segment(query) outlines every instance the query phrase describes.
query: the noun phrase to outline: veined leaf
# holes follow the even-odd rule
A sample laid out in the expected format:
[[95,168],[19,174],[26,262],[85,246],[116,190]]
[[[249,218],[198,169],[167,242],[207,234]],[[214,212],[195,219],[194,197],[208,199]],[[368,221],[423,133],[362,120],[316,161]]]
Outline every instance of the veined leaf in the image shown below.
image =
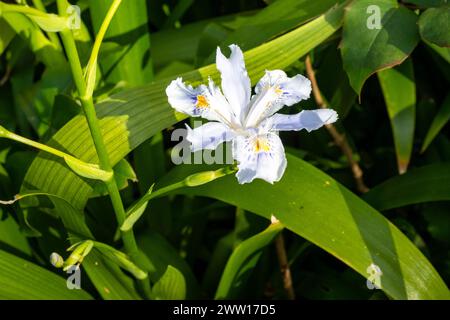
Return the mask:
[[[223,48],[231,44],[238,44],[243,50],[253,48],[262,43],[307,21],[324,12],[336,4],[337,0],[324,0],[320,1],[300,0],[278,0],[268,6],[250,18],[236,30],[224,39],[220,45]],[[215,55],[215,50],[206,61],[209,62],[214,61]]]
[[[260,180],[244,185],[239,185],[233,175],[197,188],[180,189],[175,193],[210,197],[226,202],[269,219],[273,215],[288,229],[320,247],[339,259],[364,276],[368,277],[367,268],[373,263],[382,270],[381,289],[394,299],[446,299],[450,297],[447,287],[434,268],[412,242],[381,214],[326,174],[302,160],[287,154],[288,166],[282,181],[272,185]],[[181,176],[185,176],[206,169],[203,165],[181,165],[172,170],[158,188],[170,184]]]
[[156,299],[161,300],[181,300],[185,299],[186,295],[186,284],[182,273],[178,270],[170,265],[169,265],[166,270],[162,277],[156,282],[152,289],[152,292]]
[[378,0],[376,6],[372,0],[359,0],[352,3],[349,7],[344,20],[343,35],[341,50],[344,68],[348,74],[351,85],[357,94],[360,94],[364,83],[370,75],[380,70],[392,67],[403,62],[417,45],[419,38],[417,27],[417,18],[416,14],[403,7],[398,7],[397,0]]
[[[126,159],[122,159],[120,162],[115,165],[113,169],[114,173],[114,178],[120,191],[128,186],[128,179],[135,183],[137,180],[136,174],[133,169],[130,163]],[[95,192],[93,197],[98,196],[103,196],[108,194],[108,190],[103,182],[97,182],[94,187]]]
[[386,210],[401,207],[408,205],[427,202],[450,200],[450,164],[446,163],[435,164],[413,169],[401,176],[397,176],[386,181],[378,185],[374,188],[364,195],[364,199],[379,210]]
[[397,67],[378,72],[378,77],[382,89],[390,120],[393,134],[397,158],[398,170],[400,174],[406,172],[411,156],[413,146],[415,122],[416,89],[415,85],[413,66],[412,61],[409,59]]
[[74,299],[78,300],[93,299],[85,290],[68,290],[66,283],[66,279],[58,276],[53,273],[30,262],[17,257],[0,249],[0,299],[34,299],[57,300]]
[[[131,279],[122,272],[116,264],[103,258],[98,252],[92,251],[83,262],[82,266],[86,271],[91,280],[101,296],[105,299],[139,299],[139,296],[135,290]],[[23,193],[16,197],[15,201],[25,199],[36,200],[36,198],[44,196],[49,198],[55,207],[55,210],[61,219],[65,227],[69,234],[74,233],[77,238],[82,237],[86,239],[91,239],[92,235],[88,227],[85,222],[82,210],[77,208],[60,196],[43,192],[32,192],[28,193]],[[31,206],[34,202],[26,202],[26,205]]]
[[422,13],[419,20],[419,28],[421,37],[425,40],[441,47],[450,47],[450,7],[446,6],[438,8],[431,8]]
[[243,284],[244,278],[249,276],[249,272],[257,263],[262,252],[262,249],[268,246],[284,227],[280,222],[272,224],[265,230],[245,240],[236,247],[229,259],[227,263],[216,292],[215,299],[233,298],[232,293]]

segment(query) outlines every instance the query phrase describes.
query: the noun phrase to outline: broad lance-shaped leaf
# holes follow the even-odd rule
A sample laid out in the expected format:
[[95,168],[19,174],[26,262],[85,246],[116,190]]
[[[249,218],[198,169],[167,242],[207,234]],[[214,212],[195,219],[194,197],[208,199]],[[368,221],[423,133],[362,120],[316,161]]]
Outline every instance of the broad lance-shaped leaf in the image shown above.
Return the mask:
[[415,118],[416,90],[414,76],[413,65],[410,58],[397,67],[378,72],[378,78],[381,86],[390,120],[395,145],[399,174],[406,172],[410,159],[412,151],[414,138]]
[[[336,4],[336,0],[323,0],[319,1],[301,0],[279,0],[272,3],[249,19],[243,24],[224,39],[219,45],[223,48],[231,44],[238,44],[242,50],[253,48],[273,37],[295,27],[308,20],[322,13]],[[207,62],[211,62],[215,60],[215,47],[210,48],[212,52],[208,57]]]
[[371,75],[380,70],[392,67],[403,62],[413,50],[417,44],[419,39],[416,14],[404,7],[398,7],[397,0],[379,0],[375,2],[371,0],[353,1],[349,7],[344,19],[343,36],[341,50],[344,68],[349,76],[350,83],[356,93],[360,94],[364,83]]
[[443,103],[441,107],[433,120],[424,140],[421,150],[422,154],[425,151],[444,126],[447,124],[450,119],[450,94],[448,94]]
[[276,222],[270,225],[267,229],[243,241],[235,248],[226,265],[218,286],[215,296],[216,299],[234,298],[233,293],[236,290],[245,283],[246,278],[248,278],[250,271],[256,266],[263,249],[269,245],[273,240],[283,229],[283,224]]
[[364,195],[364,199],[373,206],[379,210],[385,210],[402,207],[407,205],[430,202],[450,200],[450,164],[446,163],[434,164],[422,167],[412,169],[403,175],[394,177],[378,185],[374,188]]
[[444,6],[445,7],[433,8],[428,9],[420,15],[419,24],[419,28],[421,37],[425,40],[441,47],[450,47],[450,7]]
[[[105,258],[99,253],[94,251],[89,254],[83,262],[82,267],[87,273],[100,295],[105,299],[139,299],[139,296],[133,287],[132,280],[121,271],[117,265]],[[82,237],[87,239],[91,239],[92,235],[84,220],[84,216],[82,210],[75,207],[60,196],[44,192],[28,192],[16,196],[14,200],[3,204],[10,204],[20,200],[25,200],[24,204],[29,206],[33,205],[33,202],[27,202],[26,199],[37,200],[43,196],[48,197],[53,204],[65,227],[69,234],[73,233],[77,234],[75,238]],[[76,242],[72,240],[72,244]]]
[[93,299],[85,290],[69,290],[67,287],[66,279],[51,272],[31,262],[15,256],[0,249],[0,299],[9,299],[63,300],[74,299],[78,300]]
[[186,283],[183,274],[177,269],[173,266],[169,265],[166,270],[162,277],[156,282],[152,289],[152,293],[155,299],[162,300],[181,300],[185,299],[186,295]]
[[[325,250],[348,265],[363,276],[368,277],[367,269],[372,263],[382,269],[381,288],[386,294],[395,299],[449,299],[450,295],[447,287],[432,265],[409,239],[382,215],[331,177],[304,161],[288,154],[287,158],[288,164],[285,174],[280,182],[271,185],[260,180],[246,185],[239,185],[232,175],[199,187],[193,188],[178,189],[177,193],[214,198],[270,219],[273,215],[288,229]],[[157,188],[163,187],[177,181],[178,177],[205,170],[205,165],[180,165],[173,169]]]

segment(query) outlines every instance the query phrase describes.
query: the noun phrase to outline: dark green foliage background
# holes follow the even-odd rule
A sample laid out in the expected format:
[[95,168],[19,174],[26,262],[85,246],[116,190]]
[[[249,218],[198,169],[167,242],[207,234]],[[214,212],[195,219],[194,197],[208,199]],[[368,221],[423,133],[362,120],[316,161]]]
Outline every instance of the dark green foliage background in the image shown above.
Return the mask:
[[[440,0],[380,1],[284,0],[124,0],[111,24],[100,51],[98,77],[94,97],[113,162],[126,159],[135,172],[123,162],[115,168],[126,208],[132,204],[156,182],[156,188],[180,181],[193,172],[213,169],[207,166],[174,166],[170,160],[172,131],[188,121],[168,108],[164,91],[168,82],[180,74],[196,84],[211,75],[217,81],[214,62],[215,47],[236,43],[244,50],[253,86],[265,69],[282,68],[289,74],[305,73],[305,55],[310,54],[322,94],[328,105],[340,113],[336,128],[345,135],[364,173],[365,184],[372,190],[363,195],[357,190],[350,165],[325,128],[308,134],[302,131],[281,134],[290,161],[283,181],[272,186],[260,181],[241,188],[230,176],[198,188],[186,188],[151,201],[134,229],[140,247],[147,258],[150,281],[161,298],[287,299],[273,241],[281,231],[284,236],[296,299],[447,299],[450,280],[450,142],[449,138],[450,101],[449,5]],[[65,290],[66,274],[48,263],[52,251],[67,257],[68,231],[76,231],[121,250],[121,242],[115,237],[117,226],[110,201],[101,184],[74,176],[61,161],[3,138],[0,142],[0,200],[7,200],[31,190],[47,194],[0,207],[0,299],[141,299],[129,274],[94,250],[83,263],[82,291]],[[0,16],[0,125],[23,136],[61,148],[91,162],[97,161],[63,50],[52,49],[46,34],[25,16]],[[106,0],[74,1],[82,9],[83,28],[75,36],[83,65],[87,63],[92,43],[111,2]],[[363,275],[372,260],[385,269],[386,290],[368,290]],[[380,5],[383,28],[372,33],[366,29],[367,5]],[[313,98],[284,111],[292,113],[317,107]],[[283,227],[268,227],[271,213],[279,218]],[[44,1],[48,12],[56,12],[55,1]]]

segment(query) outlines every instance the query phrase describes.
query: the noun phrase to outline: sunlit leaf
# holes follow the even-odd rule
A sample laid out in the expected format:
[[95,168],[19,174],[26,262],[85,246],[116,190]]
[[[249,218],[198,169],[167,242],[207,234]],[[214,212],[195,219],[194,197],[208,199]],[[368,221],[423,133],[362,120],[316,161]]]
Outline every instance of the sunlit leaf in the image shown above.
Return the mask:
[[393,134],[396,151],[398,170],[400,174],[406,172],[410,159],[412,151],[414,138],[415,118],[416,90],[412,60],[407,60],[397,67],[378,72],[378,76],[387,108]]
[[366,80],[377,71],[395,66],[403,62],[417,45],[419,38],[416,14],[404,7],[399,7],[396,0],[382,0],[375,3],[371,0],[360,0],[352,3],[349,7],[344,20],[343,35],[341,49],[344,67],[348,74],[350,82],[354,90],[359,95]]

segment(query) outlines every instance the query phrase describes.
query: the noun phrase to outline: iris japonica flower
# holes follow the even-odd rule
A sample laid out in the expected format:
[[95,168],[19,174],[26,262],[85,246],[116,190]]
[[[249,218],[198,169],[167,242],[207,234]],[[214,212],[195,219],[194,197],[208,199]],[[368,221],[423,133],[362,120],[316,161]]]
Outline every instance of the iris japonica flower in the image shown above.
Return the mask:
[[219,144],[231,141],[233,158],[238,162],[238,170],[236,176],[240,184],[249,183],[256,178],[262,179],[270,183],[278,182],[283,175],[287,165],[284,147],[278,135],[279,131],[298,131],[304,129],[309,132],[336,121],[338,117],[336,112],[331,109],[305,110],[299,113],[290,115],[276,113],[285,106],[291,106],[310,97],[311,89],[311,82],[306,77],[299,75],[289,78],[283,70],[266,71],[255,87],[255,94],[251,96],[251,83],[245,67],[244,57],[240,48],[236,45],[230,45],[231,53],[230,57],[226,58],[218,47],[216,55],[216,65],[221,74],[221,90],[210,78],[207,85],[201,85],[195,88],[183,82],[181,77],[172,81],[166,90],[170,105],[178,111],[193,117],[201,117],[211,121],[197,128],[193,129],[187,126],[188,133],[186,138],[191,144],[191,150],[195,152],[204,149],[215,150]]

